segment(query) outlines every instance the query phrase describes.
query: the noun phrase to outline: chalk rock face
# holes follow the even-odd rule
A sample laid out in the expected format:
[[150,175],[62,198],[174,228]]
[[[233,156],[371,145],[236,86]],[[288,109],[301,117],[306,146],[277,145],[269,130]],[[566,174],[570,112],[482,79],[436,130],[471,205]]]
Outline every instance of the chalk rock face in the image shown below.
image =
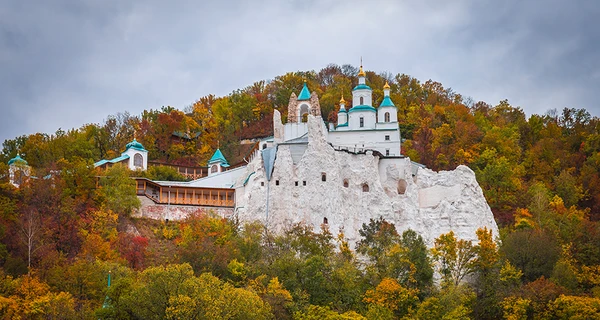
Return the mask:
[[[334,235],[342,230],[352,245],[360,240],[359,229],[371,219],[383,218],[395,225],[399,233],[409,228],[421,234],[428,245],[432,246],[435,238],[452,230],[460,239],[476,240],[476,230],[484,226],[492,230],[494,235],[498,235],[498,229],[491,211],[475,178],[475,173],[466,166],[459,166],[456,170],[437,172],[421,168],[413,176],[413,166],[408,158],[380,158],[369,151],[358,154],[336,150],[327,143],[320,118],[308,115],[308,144],[300,145],[279,143],[271,180],[267,181],[261,157],[256,157],[247,167],[248,172],[244,177],[254,173],[248,180],[242,194],[238,199],[238,206],[244,208],[237,213],[241,221],[262,221],[271,230],[280,231],[298,222],[312,224],[317,231],[324,224]],[[303,147],[305,151],[298,162],[294,163],[292,153]]]

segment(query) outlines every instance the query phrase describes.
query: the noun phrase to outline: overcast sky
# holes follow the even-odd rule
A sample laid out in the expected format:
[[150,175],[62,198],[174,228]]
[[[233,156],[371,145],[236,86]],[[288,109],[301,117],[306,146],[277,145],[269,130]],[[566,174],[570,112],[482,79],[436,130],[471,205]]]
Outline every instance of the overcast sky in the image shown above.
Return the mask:
[[594,115],[600,115],[599,98],[600,88],[600,1],[510,0],[496,1],[396,1],[302,0],[258,1],[192,1],[56,0],[50,1],[2,0],[0,7],[0,142],[20,135],[38,132],[52,133],[59,129],[77,128],[86,123],[101,123],[108,115],[127,111],[137,116],[142,110],[169,105],[182,109],[206,94],[225,95],[236,89],[292,71],[318,70],[330,63],[358,65],[362,55],[365,68],[377,72],[406,73],[423,81],[433,79],[463,95],[495,105],[503,99],[523,108],[528,115],[566,107],[585,108]]

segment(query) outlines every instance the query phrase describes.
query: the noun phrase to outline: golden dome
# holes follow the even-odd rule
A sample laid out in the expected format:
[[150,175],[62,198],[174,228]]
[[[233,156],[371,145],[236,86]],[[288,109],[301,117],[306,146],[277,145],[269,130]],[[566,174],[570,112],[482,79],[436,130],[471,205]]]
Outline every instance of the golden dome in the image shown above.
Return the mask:
[[345,99],[344,101],[343,94],[339,102],[341,104],[345,104]]
[[367,76],[366,75],[363,69],[362,65],[361,64],[358,75],[360,78],[361,76],[363,77]]
[[390,87],[387,81],[386,80],[385,86],[384,84],[383,89],[390,89]]

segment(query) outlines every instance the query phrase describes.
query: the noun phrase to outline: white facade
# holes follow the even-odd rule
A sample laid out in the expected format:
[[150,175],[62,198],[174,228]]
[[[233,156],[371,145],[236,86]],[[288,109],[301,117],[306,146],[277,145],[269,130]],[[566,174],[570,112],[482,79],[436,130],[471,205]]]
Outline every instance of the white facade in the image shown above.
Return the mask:
[[144,149],[140,149],[131,147],[121,154],[130,156],[127,162],[129,170],[143,170],[143,171],[147,170],[148,164],[148,151]]
[[352,91],[353,99],[353,107],[346,111],[345,105],[345,101],[341,100],[337,126],[334,130],[329,130],[328,141],[336,148],[358,151],[367,149],[377,151],[384,156],[401,156],[401,139],[397,117],[397,109],[390,98],[390,88],[387,82],[384,88],[384,99],[377,110],[372,104],[372,89],[366,85],[366,81],[364,72],[361,65],[358,84]]

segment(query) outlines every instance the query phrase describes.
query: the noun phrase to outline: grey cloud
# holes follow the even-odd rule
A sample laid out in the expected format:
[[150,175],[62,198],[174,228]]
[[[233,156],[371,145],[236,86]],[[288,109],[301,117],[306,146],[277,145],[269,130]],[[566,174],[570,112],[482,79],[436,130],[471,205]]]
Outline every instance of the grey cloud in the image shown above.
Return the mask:
[[33,132],[53,132],[60,127],[66,129],[92,122],[100,122],[108,115],[124,111],[137,114],[143,110],[168,105],[183,108],[205,94],[223,95],[262,79],[268,79],[288,71],[319,69],[332,62],[358,64],[360,56],[364,56],[365,68],[379,72],[407,73],[423,81],[432,78],[464,95],[493,104],[505,98],[529,113],[544,113],[548,108],[583,107],[598,115],[599,109],[593,94],[600,83],[597,54],[600,29],[595,21],[600,7],[593,1],[578,1],[576,5],[566,1],[417,1],[199,1],[78,1],[29,1],[10,0],[0,6],[0,141]]

